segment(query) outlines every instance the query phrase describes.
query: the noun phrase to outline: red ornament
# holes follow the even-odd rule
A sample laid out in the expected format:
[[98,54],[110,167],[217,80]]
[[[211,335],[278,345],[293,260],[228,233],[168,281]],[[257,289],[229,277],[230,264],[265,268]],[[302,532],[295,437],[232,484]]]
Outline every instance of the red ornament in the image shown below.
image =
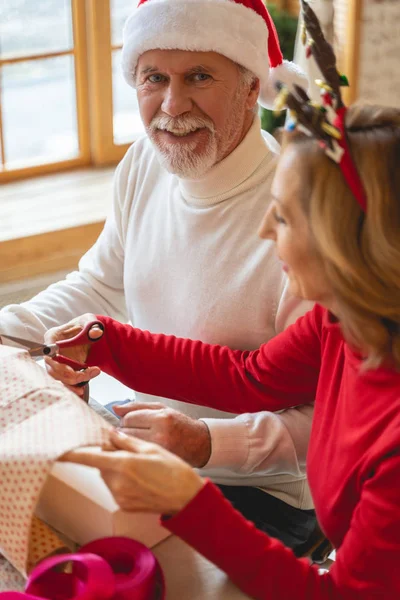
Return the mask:
[[333,99],[330,93],[325,91],[322,95],[322,100],[324,105],[331,106],[333,105]]

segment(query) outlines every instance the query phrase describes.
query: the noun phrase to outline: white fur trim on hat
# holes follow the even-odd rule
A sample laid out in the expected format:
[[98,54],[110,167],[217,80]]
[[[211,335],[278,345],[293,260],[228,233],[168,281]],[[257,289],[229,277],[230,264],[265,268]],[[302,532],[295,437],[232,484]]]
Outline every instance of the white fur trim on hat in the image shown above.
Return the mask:
[[258,102],[264,107],[269,109],[273,108],[274,100],[277,94],[276,83],[280,82],[286,85],[291,90],[294,84],[297,84],[307,90],[308,84],[307,78],[301,68],[294,63],[284,60],[282,64],[274,68],[270,69],[269,76],[263,80],[261,82],[260,92]]
[[213,51],[223,55],[248,69],[261,79],[268,75],[269,65],[267,46],[268,32],[264,19],[254,11],[230,0],[149,0],[134,11],[125,24],[123,36],[122,65],[125,78],[130,85],[134,87],[137,62],[140,55],[151,49],[172,49],[192,51]]
[[259,101],[262,105],[270,108],[277,93],[269,79],[270,72],[279,73],[277,79],[284,82],[296,79],[300,85],[304,85],[305,77],[301,75],[301,70],[292,63],[286,62],[270,70],[268,51],[268,29],[265,20],[252,9],[231,0],[148,0],[134,10],[125,25],[123,34],[122,67],[124,76],[129,85],[135,88],[135,78],[138,59],[145,52],[156,49],[216,52],[234,61],[247,69],[260,79],[261,91]]

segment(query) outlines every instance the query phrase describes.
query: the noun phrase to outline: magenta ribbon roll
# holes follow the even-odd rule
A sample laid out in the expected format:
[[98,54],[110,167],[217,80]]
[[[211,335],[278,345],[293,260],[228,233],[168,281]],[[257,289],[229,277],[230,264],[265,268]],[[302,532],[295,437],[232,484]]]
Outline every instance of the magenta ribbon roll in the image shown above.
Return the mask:
[[[17,592],[8,592],[0,593],[0,600],[40,600],[44,599],[59,600],[165,600],[165,584],[163,574],[156,557],[146,546],[130,538],[118,537],[109,537],[94,541],[82,547],[78,553],[58,555],[45,560],[36,567],[28,578],[25,593]],[[54,568],[65,563],[72,563],[72,573],[57,572]]]
[[[54,600],[113,600],[115,593],[115,578],[111,567],[101,558],[94,554],[81,553],[77,554],[66,554],[55,556],[45,560],[34,569],[28,579],[25,591],[28,598],[36,597]],[[73,566],[72,573],[55,572],[54,567],[70,562]]]
[[[0,593],[0,600],[39,600],[43,599],[64,600],[165,600],[165,584],[162,571],[155,556],[146,546],[132,539],[121,537],[113,537],[96,540],[82,547],[78,553],[55,556],[45,560],[36,567],[28,578],[25,593],[17,592],[8,592]],[[72,563],[72,573],[56,572],[55,567],[69,562]]]
[[105,560],[111,568],[114,575],[115,585],[115,594],[112,600],[165,600],[165,583],[161,568],[154,554],[144,545],[132,539],[123,537],[111,537],[99,539],[83,546],[78,552],[94,554]]
[[43,600],[43,599],[36,596],[30,595],[27,594],[23,592],[13,591],[8,591],[6,592],[1,592],[0,595],[1,600]]

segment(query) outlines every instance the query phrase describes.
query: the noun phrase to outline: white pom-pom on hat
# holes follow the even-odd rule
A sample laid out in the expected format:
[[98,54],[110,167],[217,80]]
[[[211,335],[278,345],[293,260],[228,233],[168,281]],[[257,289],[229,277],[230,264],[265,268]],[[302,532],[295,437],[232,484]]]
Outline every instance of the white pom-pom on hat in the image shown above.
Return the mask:
[[281,81],[290,87],[294,83],[307,87],[307,80],[301,69],[294,64],[283,59],[275,26],[262,0],[140,0],[138,6],[130,16],[125,24],[123,37],[122,64],[124,76],[128,83],[134,87],[137,61],[145,51],[157,49],[170,49],[207,52],[213,51],[223,55],[246,68],[260,78],[259,104],[271,109],[277,93],[274,83]]

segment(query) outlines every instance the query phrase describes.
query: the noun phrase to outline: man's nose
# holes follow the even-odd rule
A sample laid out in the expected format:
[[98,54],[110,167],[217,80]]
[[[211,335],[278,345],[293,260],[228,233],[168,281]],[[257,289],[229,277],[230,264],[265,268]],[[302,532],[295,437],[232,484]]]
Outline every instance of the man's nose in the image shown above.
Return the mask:
[[180,115],[188,112],[192,109],[193,105],[192,101],[190,97],[189,91],[183,83],[170,81],[168,87],[165,88],[163,100],[161,107],[161,110],[166,114],[172,117],[176,117]]

